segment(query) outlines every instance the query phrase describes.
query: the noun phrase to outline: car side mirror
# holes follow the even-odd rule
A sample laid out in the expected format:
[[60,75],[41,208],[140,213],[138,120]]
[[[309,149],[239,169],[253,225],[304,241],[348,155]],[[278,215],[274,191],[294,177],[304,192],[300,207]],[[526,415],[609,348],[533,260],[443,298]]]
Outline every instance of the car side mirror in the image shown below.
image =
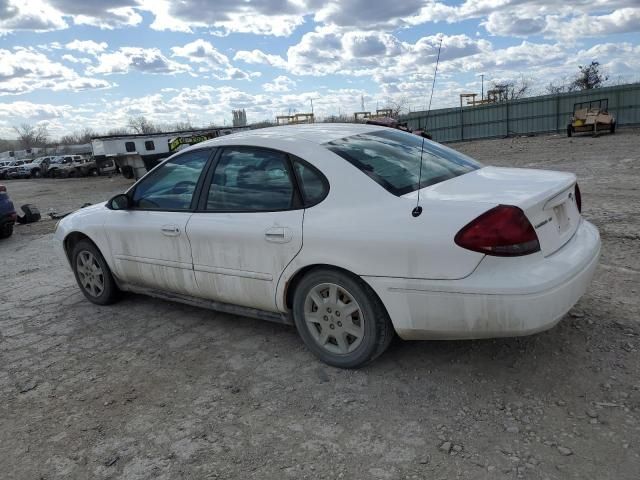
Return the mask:
[[108,201],[106,205],[108,209],[115,210],[126,210],[132,207],[130,197],[126,194],[117,194]]

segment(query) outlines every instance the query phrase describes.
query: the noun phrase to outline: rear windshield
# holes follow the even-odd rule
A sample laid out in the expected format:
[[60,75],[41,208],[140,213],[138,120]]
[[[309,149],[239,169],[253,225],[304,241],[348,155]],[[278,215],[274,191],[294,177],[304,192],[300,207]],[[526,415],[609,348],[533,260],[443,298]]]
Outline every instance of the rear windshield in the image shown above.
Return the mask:
[[[480,163],[458,152],[428,140],[416,135],[393,129],[387,129],[343,138],[324,144],[327,148],[355,166],[391,193],[398,196],[459,176],[482,167]],[[420,162],[422,157],[421,181],[419,186]]]

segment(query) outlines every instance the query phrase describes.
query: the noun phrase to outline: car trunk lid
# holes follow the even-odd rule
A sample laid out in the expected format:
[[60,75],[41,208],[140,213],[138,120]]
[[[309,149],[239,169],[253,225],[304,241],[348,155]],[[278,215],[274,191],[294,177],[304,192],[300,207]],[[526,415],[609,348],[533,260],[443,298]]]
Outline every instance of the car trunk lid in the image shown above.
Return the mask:
[[[427,200],[431,199],[480,203],[491,205],[513,205],[522,209],[534,228],[539,240],[542,253],[546,256],[551,255],[569,241],[577,229],[581,218],[575,198],[575,188],[576,178],[574,174],[563,172],[529,169],[493,167],[486,167],[422,189],[420,193],[421,199]],[[417,198],[417,191],[403,196],[407,198]]]

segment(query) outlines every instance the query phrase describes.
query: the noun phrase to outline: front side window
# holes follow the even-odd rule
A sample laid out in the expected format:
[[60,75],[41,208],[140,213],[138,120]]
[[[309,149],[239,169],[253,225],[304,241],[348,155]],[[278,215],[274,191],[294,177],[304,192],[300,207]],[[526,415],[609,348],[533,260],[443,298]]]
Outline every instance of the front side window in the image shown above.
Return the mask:
[[190,210],[193,196],[198,180],[211,153],[210,149],[201,149],[184,153],[155,168],[152,172],[136,185],[133,195],[132,201],[134,208],[157,210]]
[[[391,193],[398,196],[459,176],[482,167],[480,163],[454,150],[423,138],[413,134],[391,129],[387,129],[356,135],[326,143],[326,147],[355,166]],[[419,181],[421,157],[422,161],[421,181]]]
[[125,142],[125,148],[127,152],[135,152],[136,150],[135,143],[132,141],[129,141]]
[[210,211],[272,211],[292,209],[294,193],[293,184],[289,174],[286,154],[279,152],[254,148],[228,148],[223,151],[217,164],[207,196],[206,209]]

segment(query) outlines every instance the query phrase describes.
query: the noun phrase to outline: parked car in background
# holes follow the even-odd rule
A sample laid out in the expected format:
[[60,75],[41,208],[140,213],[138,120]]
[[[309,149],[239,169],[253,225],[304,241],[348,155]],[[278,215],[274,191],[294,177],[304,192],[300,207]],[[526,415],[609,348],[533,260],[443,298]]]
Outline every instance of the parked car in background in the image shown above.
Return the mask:
[[[84,157],[80,155],[62,155],[53,157],[50,161],[47,172],[47,176],[55,178],[57,177],[62,178],[70,176],[75,176],[76,170],[76,166],[78,166]],[[72,171],[73,173],[69,175]]]
[[22,165],[28,162],[27,160],[12,160],[5,165],[0,167],[0,179],[7,179],[11,177],[9,176],[17,171],[17,167]]
[[599,230],[581,216],[581,196],[574,173],[484,166],[469,157],[419,136],[382,126],[349,124],[317,124],[269,128],[234,134],[199,143],[168,158],[130,188],[109,201],[79,210],[61,220],[53,236],[60,253],[69,262],[84,297],[97,304],[112,304],[126,290],[295,325],[306,346],[325,363],[352,369],[373,360],[387,348],[395,332],[404,339],[464,339],[527,335],[554,327],[586,291],[597,267],[600,250]]
[[14,206],[7,192],[6,186],[0,184],[0,238],[6,238],[12,235],[15,222],[16,222],[17,216]]
[[39,157],[29,162],[27,162],[19,166],[14,173],[9,176],[11,178],[39,178],[45,174],[47,163],[52,157],[48,156]]

